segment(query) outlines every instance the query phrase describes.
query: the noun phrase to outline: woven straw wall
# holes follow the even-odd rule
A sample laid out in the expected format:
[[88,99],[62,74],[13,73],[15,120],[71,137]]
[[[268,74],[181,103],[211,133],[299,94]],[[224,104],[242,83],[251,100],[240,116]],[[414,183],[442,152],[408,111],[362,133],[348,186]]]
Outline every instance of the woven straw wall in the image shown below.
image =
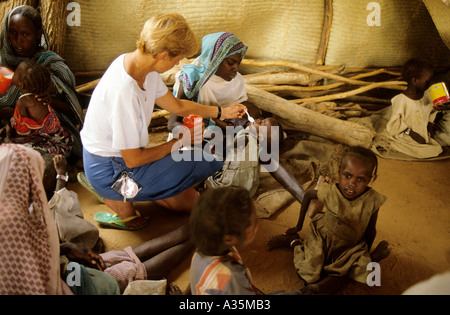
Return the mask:
[[[39,8],[43,17],[45,26],[49,33],[52,49],[65,57],[74,72],[104,70],[119,54],[133,50],[142,27],[146,20],[157,13],[178,12],[186,18],[197,37],[199,43],[205,34],[220,31],[234,32],[249,48],[247,58],[269,60],[282,60],[306,64],[321,62],[332,65],[343,64],[353,67],[383,67],[400,65],[412,57],[423,57],[428,59],[438,66],[450,66],[450,6],[442,0],[233,0],[136,0],[129,1],[117,0],[78,0],[81,10],[81,26],[67,26],[65,17],[70,13],[65,7],[71,0],[11,0],[0,2],[0,12],[2,19],[11,8],[20,4],[27,3]],[[370,13],[366,6],[371,2],[379,3],[381,11],[381,26],[367,26],[367,17]],[[329,29],[324,22],[325,10],[331,22]],[[332,10],[326,11],[326,6]]]
[[[345,63],[357,66],[377,66],[400,65],[410,58],[418,56],[431,60],[435,65],[449,64],[450,55],[449,51],[443,42],[422,0],[377,0],[380,6],[380,18],[381,26],[368,26],[367,17],[371,11],[367,10],[367,4],[371,1],[361,0],[334,0],[333,19],[326,61],[327,64],[336,64]],[[450,10],[447,10],[447,19],[450,15]],[[440,0],[431,0],[435,2],[443,2]]]
[[437,28],[441,37],[450,50],[450,0],[444,0],[440,1],[432,0],[423,0]]
[[314,1],[302,0],[265,1],[241,0],[212,1],[208,0],[171,0],[150,1],[138,0],[127,2],[120,0],[108,1],[101,1],[81,0],[80,4],[82,9],[81,27],[69,27],[67,31],[66,52],[66,58],[73,67],[78,70],[98,70],[105,69],[118,54],[128,51],[133,50],[141,29],[146,20],[156,13],[177,12],[184,16],[197,36],[197,40],[201,44],[201,38],[207,34],[220,31],[227,31],[235,33],[249,48],[248,55],[254,58],[269,58],[295,60],[301,60],[307,63],[313,63],[320,38],[323,14],[323,7]]

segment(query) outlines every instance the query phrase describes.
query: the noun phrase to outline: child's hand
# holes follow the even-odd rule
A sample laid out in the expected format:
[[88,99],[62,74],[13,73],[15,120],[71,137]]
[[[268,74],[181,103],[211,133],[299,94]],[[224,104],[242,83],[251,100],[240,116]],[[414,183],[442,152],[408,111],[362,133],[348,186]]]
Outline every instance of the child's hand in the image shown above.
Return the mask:
[[58,175],[65,175],[67,170],[67,162],[63,155],[56,155],[53,159],[55,169]]
[[77,262],[87,267],[95,269],[102,271],[107,268],[102,258],[97,254],[90,250],[81,247],[74,244],[65,244],[65,247],[69,249],[66,255],[71,261]]
[[434,110],[439,111],[443,111],[450,110],[450,103],[443,103],[445,104],[441,104],[434,107]]

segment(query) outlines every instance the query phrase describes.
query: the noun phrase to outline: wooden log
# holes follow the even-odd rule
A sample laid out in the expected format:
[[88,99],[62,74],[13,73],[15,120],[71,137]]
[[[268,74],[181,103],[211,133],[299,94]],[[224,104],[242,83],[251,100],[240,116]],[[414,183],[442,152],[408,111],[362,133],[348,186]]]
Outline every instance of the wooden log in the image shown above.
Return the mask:
[[96,79],[96,80],[80,85],[76,87],[76,91],[79,93],[85,92],[90,90],[94,89],[100,80],[101,79]]
[[353,122],[341,120],[318,113],[284,99],[273,94],[248,84],[246,84],[247,92],[250,101],[263,110],[274,114],[288,121],[295,129],[348,145],[359,145],[368,148],[371,144],[376,132],[362,125]]
[[165,117],[170,115],[170,112],[169,112],[165,110],[157,110],[159,111],[154,111],[152,114],[152,120],[155,119],[162,118],[160,117]]
[[[389,81],[386,82],[373,83],[369,85],[358,88],[357,89],[341,93],[317,97],[307,98],[303,99],[291,100],[295,103],[312,102],[322,102],[339,99],[343,99],[347,97],[352,96],[366,92],[373,89],[379,88],[383,88],[395,86],[399,86],[403,81]],[[400,87],[405,91],[406,87]]]
[[290,68],[297,70],[322,76],[329,79],[333,79],[339,81],[355,85],[367,85],[371,83],[371,82],[357,80],[345,77],[324,71],[319,70],[299,64],[291,62],[283,61],[258,61],[250,59],[243,59],[241,63],[242,64],[248,65],[265,67],[266,66],[276,66]]
[[325,63],[325,59],[327,51],[330,35],[332,22],[333,18],[333,0],[324,0],[324,14],[323,25],[322,29],[321,38],[316,58],[316,65],[322,65]]
[[290,72],[284,71],[282,72],[277,72],[256,74],[246,75],[244,77],[246,83],[253,84],[265,84],[276,85],[280,84],[287,85],[307,85],[320,80],[324,77],[316,76],[312,76],[308,74],[300,72]]
[[[321,86],[312,86],[306,87],[300,86],[284,85],[274,86],[275,85],[263,87],[265,90],[270,92],[281,91],[316,91],[329,90],[337,88],[345,85],[345,82],[338,82],[332,84]],[[389,71],[384,69],[380,69],[364,73],[361,73],[350,78],[351,79],[359,79],[368,77],[373,76],[384,73],[389,73]],[[403,81],[398,81],[398,85],[387,86],[386,88],[399,90],[403,90],[406,88],[407,82]],[[371,82],[366,82],[367,84],[371,84]]]

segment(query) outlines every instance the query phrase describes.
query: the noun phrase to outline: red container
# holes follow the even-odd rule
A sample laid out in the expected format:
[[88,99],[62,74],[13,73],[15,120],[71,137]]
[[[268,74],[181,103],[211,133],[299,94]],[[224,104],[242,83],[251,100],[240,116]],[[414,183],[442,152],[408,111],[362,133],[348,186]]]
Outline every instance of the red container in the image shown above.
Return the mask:
[[192,128],[195,126],[201,126],[203,123],[203,117],[198,115],[192,114],[183,119],[184,126],[185,126],[190,129],[191,128]]
[[8,68],[4,67],[0,67],[0,94],[4,94],[9,88],[11,84],[12,78],[14,74],[14,72]]

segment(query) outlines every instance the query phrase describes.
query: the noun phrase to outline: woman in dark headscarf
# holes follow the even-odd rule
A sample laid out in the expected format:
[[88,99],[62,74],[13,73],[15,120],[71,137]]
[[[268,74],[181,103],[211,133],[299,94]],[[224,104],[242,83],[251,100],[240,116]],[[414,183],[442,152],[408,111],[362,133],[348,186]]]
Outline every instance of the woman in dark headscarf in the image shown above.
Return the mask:
[[[66,158],[73,156],[80,159],[82,155],[82,149],[79,130],[82,125],[82,110],[75,89],[75,77],[63,59],[55,53],[48,50],[48,40],[42,25],[42,20],[38,11],[31,6],[23,5],[11,10],[3,21],[1,32],[0,65],[15,71],[19,64],[23,61],[31,59],[50,69],[52,84],[49,91],[35,97],[44,105],[52,105],[65,131],[65,136],[58,135],[38,134],[23,136],[17,135],[14,130],[9,128],[9,121],[13,114],[16,102],[20,96],[21,92],[17,86],[12,85],[5,94],[0,95],[0,117],[1,121],[0,142],[11,142],[25,144],[29,144],[43,155],[46,165],[46,174],[55,175],[51,158],[56,154],[64,154]],[[55,186],[53,181],[48,184],[49,188]]]

